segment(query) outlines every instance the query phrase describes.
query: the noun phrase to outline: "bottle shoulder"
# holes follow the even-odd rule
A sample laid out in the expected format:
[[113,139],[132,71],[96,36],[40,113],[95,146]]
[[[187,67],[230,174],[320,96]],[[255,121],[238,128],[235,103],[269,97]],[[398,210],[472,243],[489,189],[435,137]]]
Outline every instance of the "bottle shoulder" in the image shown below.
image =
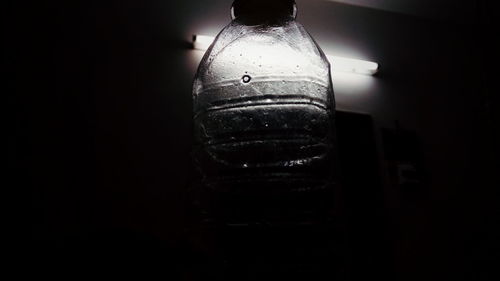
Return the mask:
[[295,52],[295,56],[299,56],[308,57],[311,61],[326,59],[323,53],[312,37],[300,23],[294,20],[288,21],[280,25],[260,25],[250,26],[241,24],[235,20],[225,27],[219,34],[211,47],[207,52],[208,57],[214,59],[224,52],[229,53],[228,49],[232,51],[245,48],[249,51],[253,49],[261,50],[264,49],[271,51],[274,49],[282,51],[282,55],[288,55],[292,52]]
[[330,76],[330,65],[320,48],[301,24],[295,21],[290,21],[280,26],[264,25],[249,26],[240,24],[235,20],[223,29],[205,55],[200,65],[198,76],[205,83],[212,83],[221,80],[238,80],[245,75],[264,78],[275,76],[301,79],[305,76],[315,80],[319,83],[328,84]]

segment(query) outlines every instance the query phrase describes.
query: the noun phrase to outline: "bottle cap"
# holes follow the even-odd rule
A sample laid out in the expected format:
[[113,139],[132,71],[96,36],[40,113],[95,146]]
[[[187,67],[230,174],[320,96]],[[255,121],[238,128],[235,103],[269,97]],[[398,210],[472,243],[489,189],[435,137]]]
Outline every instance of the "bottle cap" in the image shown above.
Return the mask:
[[243,15],[264,18],[269,18],[278,17],[286,15],[290,15],[295,18],[297,10],[295,0],[235,0],[231,10],[233,19],[237,18]]

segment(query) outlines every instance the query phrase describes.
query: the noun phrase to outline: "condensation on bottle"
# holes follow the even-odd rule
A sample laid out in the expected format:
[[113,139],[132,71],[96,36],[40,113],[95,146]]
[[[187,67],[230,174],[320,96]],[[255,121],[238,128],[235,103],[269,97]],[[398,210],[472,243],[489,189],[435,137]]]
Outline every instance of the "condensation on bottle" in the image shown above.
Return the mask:
[[269,1],[258,0],[252,1],[236,0],[232,8],[232,22],[221,31],[202,59],[193,85],[194,151],[195,164],[200,174],[202,188],[216,195],[210,204],[217,211],[218,215],[237,222],[267,220],[282,220],[286,217],[295,219],[311,211],[318,203],[313,199],[307,201],[307,197],[313,197],[332,186],[332,165],[334,126],[334,99],[329,63],[319,46],[301,24],[295,20],[297,9],[294,1],[281,0]]

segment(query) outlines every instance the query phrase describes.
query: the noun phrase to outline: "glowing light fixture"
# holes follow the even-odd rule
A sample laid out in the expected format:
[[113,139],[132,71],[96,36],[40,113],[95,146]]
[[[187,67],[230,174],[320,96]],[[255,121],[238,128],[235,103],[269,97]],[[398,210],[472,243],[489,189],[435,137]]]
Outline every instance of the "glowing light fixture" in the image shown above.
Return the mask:
[[[374,62],[355,59],[327,55],[328,58],[332,65],[332,71],[344,72],[351,73],[369,75],[373,75],[377,73],[379,68],[378,63]],[[192,45],[194,49],[206,51],[215,39],[213,36],[200,35],[194,35]]]
[[193,35],[193,48],[199,50],[203,50],[203,51],[207,50],[212,43],[215,39],[215,37],[203,35]]

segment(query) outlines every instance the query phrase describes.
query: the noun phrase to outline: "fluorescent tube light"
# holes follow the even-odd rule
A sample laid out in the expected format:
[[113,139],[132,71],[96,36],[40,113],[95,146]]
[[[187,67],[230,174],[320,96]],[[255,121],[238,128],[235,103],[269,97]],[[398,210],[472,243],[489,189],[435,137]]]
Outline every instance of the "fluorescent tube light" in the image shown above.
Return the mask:
[[378,70],[378,63],[367,61],[340,57],[327,55],[328,59],[332,66],[332,71],[334,72],[338,71],[339,72],[344,72],[369,75],[374,75]]
[[[369,75],[373,75],[377,72],[379,67],[378,63],[374,62],[347,58],[328,55],[327,56],[332,65],[332,72],[343,72]],[[192,45],[194,49],[206,51],[213,42],[215,38],[211,36],[201,35],[194,35]]]
[[215,37],[208,36],[202,35],[194,35],[192,44],[194,49],[206,51],[213,42],[215,39]]

